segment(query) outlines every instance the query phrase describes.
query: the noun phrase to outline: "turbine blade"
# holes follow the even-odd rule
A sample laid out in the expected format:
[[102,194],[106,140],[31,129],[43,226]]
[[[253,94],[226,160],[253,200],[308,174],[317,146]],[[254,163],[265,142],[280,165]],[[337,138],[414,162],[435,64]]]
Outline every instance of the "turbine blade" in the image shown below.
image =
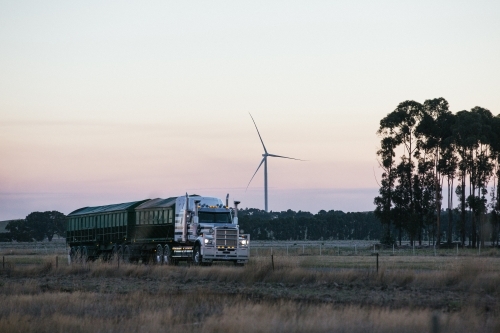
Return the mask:
[[250,180],[247,186],[245,191],[247,190],[251,182],[258,171],[263,163],[264,163],[265,159],[265,156],[261,161],[257,169]]
[[305,160],[294,158],[288,157],[277,155],[271,154],[267,154],[267,156],[282,158],[296,160],[301,161],[305,161]]
[[251,114],[249,112],[249,116],[250,115],[255,126],[258,133],[259,137],[264,149],[264,150],[267,155],[267,151],[262,139],[260,133],[254,120]]

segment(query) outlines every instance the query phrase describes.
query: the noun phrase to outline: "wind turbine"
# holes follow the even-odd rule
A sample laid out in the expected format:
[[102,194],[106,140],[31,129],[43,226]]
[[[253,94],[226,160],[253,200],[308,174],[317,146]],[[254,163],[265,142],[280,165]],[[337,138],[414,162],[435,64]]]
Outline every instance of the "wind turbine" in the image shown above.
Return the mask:
[[267,157],[273,157],[289,159],[301,161],[304,161],[299,159],[288,157],[272,154],[268,153],[256,124],[253,118],[250,113],[249,113],[255,126],[264,150],[264,154],[262,154],[263,157],[257,169],[250,180],[247,186],[247,189],[256,174],[262,165],[263,163],[264,165],[264,183],[265,205],[265,211],[268,212],[268,187],[267,164]]

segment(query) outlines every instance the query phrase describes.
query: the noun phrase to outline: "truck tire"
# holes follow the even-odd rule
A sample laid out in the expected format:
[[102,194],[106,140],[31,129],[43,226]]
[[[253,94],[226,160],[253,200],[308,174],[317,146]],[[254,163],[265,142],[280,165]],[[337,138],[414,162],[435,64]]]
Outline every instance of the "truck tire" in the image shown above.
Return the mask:
[[75,264],[81,264],[82,262],[82,256],[81,256],[82,254],[81,247],[77,247],[76,249],[75,256]]
[[111,253],[109,258],[109,262],[112,264],[116,264],[118,259],[118,248],[116,245],[112,247]]
[[88,255],[88,249],[85,245],[83,248],[82,246],[81,260],[83,264],[86,264],[89,258]]
[[192,260],[194,265],[199,266],[202,264],[202,257],[199,245],[195,245],[194,249],[193,250],[193,260]]
[[154,264],[158,265],[162,265],[163,263],[163,249],[161,245],[158,245],[156,249],[156,251],[154,255]]
[[163,252],[163,262],[167,265],[175,265],[173,257],[172,259],[172,254],[170,246],[167,243],[164,247]]
[[71,264],[76,264],[77,259],[76,258],[76,253],[77,251],[75,247],[72,247],[70,250],[69,256],[70,254],[70,260]]
[[129,246],[125,246],[124,250],[123,251],[123,262],[126,263],[130,263],[131,259],[131,250]]

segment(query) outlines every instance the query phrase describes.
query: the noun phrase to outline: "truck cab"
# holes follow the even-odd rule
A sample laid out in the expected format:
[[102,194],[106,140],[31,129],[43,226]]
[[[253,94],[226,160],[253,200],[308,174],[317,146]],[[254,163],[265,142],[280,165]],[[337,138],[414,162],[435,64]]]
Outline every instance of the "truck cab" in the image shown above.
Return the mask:
[[220,199],[211,197],[189,196],[191,197],[179,197],[176,206],[179,210],[176,221],[176,240],[181,243],[192,244],[192,258],[194,264],[208,265],[215,261],[231,261],[238,265],[242,265],[248,262],[249,258],[249,249],[250,235],[242,233],[239,228],[237,213],[237,203],[236,201],[234,209],[227,206],[227,199],[225,206]]

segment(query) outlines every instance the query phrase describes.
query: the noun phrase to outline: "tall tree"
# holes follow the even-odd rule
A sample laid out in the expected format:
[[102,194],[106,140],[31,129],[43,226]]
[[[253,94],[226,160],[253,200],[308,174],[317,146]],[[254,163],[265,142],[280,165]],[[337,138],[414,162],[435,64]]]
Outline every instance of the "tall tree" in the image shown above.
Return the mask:
[[481,121],[481,130],[477,138],[477,145],[473,154],[474,160],[472,164],[474,169],[474,174],[470,176],[474,178],[474,183],[477,189],[477,193],[472,193],[472,200],[474,203],[474,221],[478,221],[479,225],[479,233],[481,244],[484,248],[484,233],[485,215],[487,207],[487,203],[486,194],[488,193],[487,188],[488,183],[492,175],[493,167],[490,145],[495,135],[492,131],[493,116],[489,110],[479,107],[475,107],[470,111],[475,114],[479,114]]
[[491,195],[491,207],[492,209],[491,214],[492,234],[492,238],[493,244],[499,245],[498,235],[500,231],[499,229],[500,223],[500,114],[492,119],[492,134],[491,141],[490,145],[492,154],[491,154],[493,169],[494,180]]
[[386,225],[386,232],[384,238],[380,241],[384,244],[390,245],[394,243],[391,233],[391,225],[393,221],[392,198],[394,189],[396,173],[395,172],[395,149],[399,142],[392,136],[386,136],[381,141],[381,149],[376,153],[380,157],[379,164],[383,170],[380,189],[379,190],[379,195],[373,200],[376,207],[375,214],[384,225]]
[[399,104],[396,109],[381,120],[378,133],[385,137],[392,137],[398,143],[402,150],[401,161],[397,167],[398,183],[394,194],[398,195],[393,197],[395,205],[395,212],[394,216],[399,216],[400,223],[405,223],[406,228],[412,227],[416,220],[414,201],[413,173],[415,169],[414,155],[418,147],[417,142],[417,138],[418,134],[416,130],[423,111],[423,105],[414,101],[406,101]]
[[453,194],[454,180],[456,176],[456,172],[458,165],[458,159],[455,152],[455,146],[453,140],[453,136],[444,141],[444,146],[442,151],[441,158],[439,161],[439,168],[444,176],[446,176],[447,180],[447,209],[448,215],[447,238],[447,243],[450,247],[452,242],[453,208]]
[[434,177],[434,198],[436,213],[436,224],[435,229],[436,235],[436,246],[439,247],[441,236],[440,232],[441,228],[440,215],[442,203],[442,189],[446,171],[446,168],[443,169],[443,152],[450,148],[448,147],[449,139],[452,135],[453,116],[449,109],[449,104],[444,98],[428,99],[423,103],[423,111],[421,120],[417,128],[418,141],[419,147],[423,151],[428,152],[432,161],[429,166],[433,168],[432,173]]
[[[462,241],[462,245],[465,245],[466,215],[466,207],[469,202],[469,209],[471,201],[466,195],[466,183],[467,177],[469,175],[470,191],[475,190],[474,177],[473,152],[477,145],[478,140],[477,135],[481,130],[481,116],[476,113],[472,113],[468,111],[459,111],[456,115],[455,122],[452,128],[454,139],[456,146],[458,155],[460,159],[458,164],[460,185],[456,188],[461,192],[459,193],[461,217],[459,227]],[[475,241],[475,232],[474,230],[471,238]],[[473,231],[475,227],[476,226],[473,218]]]

